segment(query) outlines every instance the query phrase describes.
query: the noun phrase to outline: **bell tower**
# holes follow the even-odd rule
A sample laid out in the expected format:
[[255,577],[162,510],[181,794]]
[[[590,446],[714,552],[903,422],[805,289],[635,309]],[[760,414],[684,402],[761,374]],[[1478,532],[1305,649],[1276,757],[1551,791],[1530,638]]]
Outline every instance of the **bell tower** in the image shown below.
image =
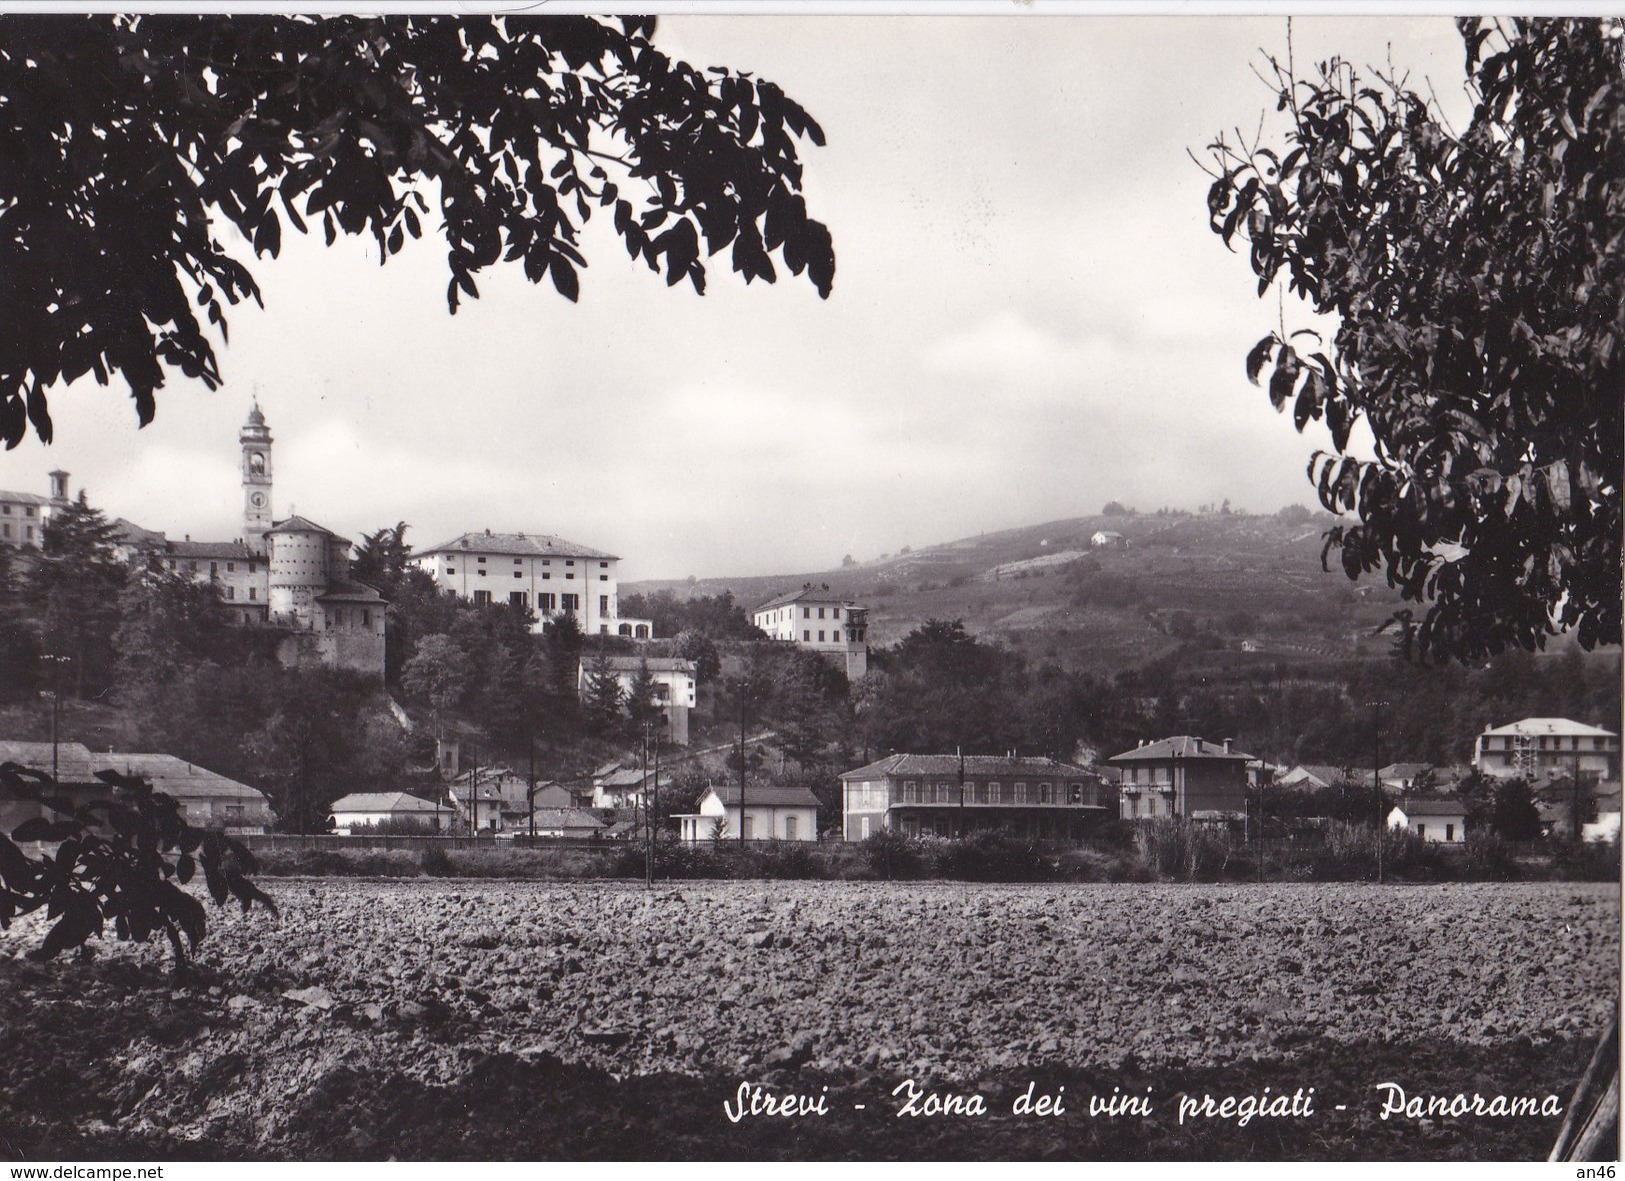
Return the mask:
[[271,500],[272,482],[271,451],[272,438],[256,399],[240,435],[242,454],[242,481],[244,493],[244,543],[252,553],[263,556],[267,553],[266,532],[273,524]]

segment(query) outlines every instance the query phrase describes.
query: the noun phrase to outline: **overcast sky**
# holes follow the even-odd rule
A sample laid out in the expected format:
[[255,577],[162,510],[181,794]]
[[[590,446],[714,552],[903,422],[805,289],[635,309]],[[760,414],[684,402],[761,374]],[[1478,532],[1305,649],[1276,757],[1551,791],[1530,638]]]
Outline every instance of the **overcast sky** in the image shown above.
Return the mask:
[[[656,41],[693,63],[747,69],[778,82],[822,124],[829,146],[805,148],[808,206],[832,230],[838,259],[833,297],[821,302],[805,279],[747,286],[714,266],[705,298],[631,263],[606,224],[591,227],[580,304],[528,284],[512,265],[480,276],[481,298],[447,315],[444,254],[427,238],[380,268],[368,241],[286,237],[282,259],[253,264],[268,306],[236,308],[221,359],[227,385],[213,394],[175,374],[159,396],[157,422],[139,433],[125,392],[83,381],[52,396],[59,441],[0,453],[0,488],[45,492],[47,470],[62,466],[99,508],[177,537],[225,539],[241,534],[237,433],[256,392],[274,435],[275,515],[296,511],[350,537],[405,519],[419,549],[469,530],[549,532],[622,555],[624,579],[804,572],[993,530],[1097,512],[1111,498],[1148,510],[1224,500],[1254,512],[1314,501],[1303,467],[1325,433],[1298,436],[1242,374],[1245,351],[1276,324],[1276,299],[1260,301],[1245,256],[1229,254],[1205,223],[1206,178],[1190,159],[1222,128],[1254,129],[1272,97],[1251,71],[1261,48],[1285,52],[1285,17],[665,17]],[[1294,20],[1298,66],[1338,52],[1359,63],[1395,62],[1461,112],[1462,44],[1448,18]]]

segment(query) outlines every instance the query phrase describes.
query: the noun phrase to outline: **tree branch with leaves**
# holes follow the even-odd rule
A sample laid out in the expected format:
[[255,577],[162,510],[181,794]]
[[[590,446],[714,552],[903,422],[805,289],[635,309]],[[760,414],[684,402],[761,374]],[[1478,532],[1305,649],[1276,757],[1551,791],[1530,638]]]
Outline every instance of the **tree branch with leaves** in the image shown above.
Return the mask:
[[0,321],[0,439],[14,448],[31,427],[43,442],[53,435],[46,390],[88,376],[127,382],[144,426],[171,369],[216,388],[223,379],[206,324],[227,339],[226,307],[262,297],[250,268],[228,249],[227,223],[242,233],[257,258],[279,254],[284,227],[372,237],[382,263],[424,232],[439,232],[447,247],[449,309],[478,294],[475,274],[501,261],[519,262],[529,280],[579,298],[580,230],[596,212],[608,213],[631,258],[704,293],[707,258],[729,248],[729,264],[747,281],[775,281],[778,262],[829,296],[835,257],[828,229],[806,213],[798,143],[824,143],[818,123],[771,82],[719,67],[700,70],[656,49],[653,18],[8,15],[0,18],[0,274]]
[[[1308,473],[1325,508],[1355,519],[1330,530],[1323,562],[1335,549],[1350,579],[1377,571],[1425,612],[1398,615],[1405,651],[1430,659],[1477,659],[1515,646],[1532,650],[1571,628],[1585,647],[1621,642],[1621,407],[1625,384],[1625,262],[1625,39],[1616,20],[1461,20],[1473,120],[1460,135],[1392,69],[1367,77],[1343,60],[1324,62],[1308,80],[1272,57],[1270,82],[1292,123],[1283,148],[1218,138],[1210,147],[1214,180],[1207,196],[1212,228],[1232,248],[1245,243],[1260,295],[1283,288],[1339,322],[1330,341],[1282,326],[1249,352],[1245,368],[1279,411],[1291,404],[1297,429],[1324,421],[1333,447],[1312,457]],[[1369,429],[1369,459],[1357,441],[1360,423]]]

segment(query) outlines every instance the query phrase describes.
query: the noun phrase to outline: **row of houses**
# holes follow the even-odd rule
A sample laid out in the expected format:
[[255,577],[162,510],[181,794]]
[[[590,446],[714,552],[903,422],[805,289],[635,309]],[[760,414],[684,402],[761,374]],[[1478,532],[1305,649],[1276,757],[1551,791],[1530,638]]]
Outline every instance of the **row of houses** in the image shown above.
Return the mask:
[[[1225,741],[1180,735],[1139,744],[1090,767],[1036,757],[894,753],[840,776],[840,837],[859,842],[881,831],[955,838],[994,828],[1037,839],[1073,840],[1109,816],[1131,821],[1167,818],[1224,825],[1247,824],[1249,789],[1372,791],[1372,779],[1356,769],[1314,765],[1274,768]],[[1458,843],[1466,839],[1468,809],[1457,789],[1467,774],[1531,779],[1540,813],[1550,832],[1570,832],[1579,792],[1585,792],[1586,838],[1607,839],[1620,831],[1619,735],[1565,719],[1529,718],[1480,735],[1473,767],[1439,767],[1399,761],[1377,769],[1375,782],[1398,799],[1386,822],[1432,841]],[[345,795],[332,806],[333,831],[342,834],[389,828],[591,839],[631,836],[633,819],[650,804],[651,768],[629,759],[602,764],[584,784],[537,783],[505,766],[460,768],[455,743],[449,745],[444,796],[428,797],[400,791]],[[181,802],[188,822],[241,834],[264,832],[275,820],[265,796],[255,789],[168,754],[109,751],[95,754],[78,742],[0,742],[0,761],[52,772],[75,802],[104,797],[108,790],[94,772],[109,769],[144,778]],[[819,799],[804,786],[717,784],[703,792],[695,812],[675,817],[679,837],[691,843],[725,836],[798,841],[819,839]],[[0,822],[7,832],[37,811],[37,805],[0,800]],[[672,662],[688,678],[666,702],[693,701],[692,664]],[[623,658],[615,670],[632,676],[640,661]]]
[[[0,740],[0,764],[10,763],[36,771],[55,774],[59,793],[78,805],[110,798],[113,790],[95,776],[97,771],[111,771],[148,780],[156,791],[169,795],[180,804],[184,818],[195,827],[222,829],[232,835],[251,835],[265,832],[275,819],[267,797],[256,789],[185,760],[163,753],[93,752],[79,742],[32,742]],[[48,814],[36,803],[0,797],[0,832],[10,833],[27,819]]]

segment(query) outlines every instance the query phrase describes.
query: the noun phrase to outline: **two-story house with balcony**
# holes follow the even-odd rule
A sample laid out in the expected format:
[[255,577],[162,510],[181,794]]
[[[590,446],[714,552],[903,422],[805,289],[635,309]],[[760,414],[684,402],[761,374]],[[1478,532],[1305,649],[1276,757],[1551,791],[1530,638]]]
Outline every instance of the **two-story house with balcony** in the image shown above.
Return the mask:
[[867,671],[867,608],[830,590],[826,583],[816,587],[807,582],[801,590],[778,596],[762,604],[752,612],[752,622],[771,638],[796,644],[838,662],[852,681],[863,677]]
[[1535,783],[1558,775],[1569,776],[1577,769],[1582,779],[1616,782],[1620,779],[1620,738],[1616,732],[1562,718],[1528,718],[1502,726],[1487,728],[1475,741],[1473,765],[1482,774],[1504,779],[1519,777]]
[[1120,798],[1122,819],[1167,817],[1206,822],[1246,821],[1249,766],[1258,762],[1253,756],[1233,750],[1231,739],[1216,743],[1192,736],[1176,736],[1140,745],[1107,760],[1121,771]]
[[1075,839],[1083,834],[1091,823],[1112,813],[1112,790],[1100,778],[1083,768],[1041,757],[895,754],[842,775],[843,833],[846,840],[862,840],[886,828],[908,835],[964,836],[977,831],[1008,830],[1032,839]]

